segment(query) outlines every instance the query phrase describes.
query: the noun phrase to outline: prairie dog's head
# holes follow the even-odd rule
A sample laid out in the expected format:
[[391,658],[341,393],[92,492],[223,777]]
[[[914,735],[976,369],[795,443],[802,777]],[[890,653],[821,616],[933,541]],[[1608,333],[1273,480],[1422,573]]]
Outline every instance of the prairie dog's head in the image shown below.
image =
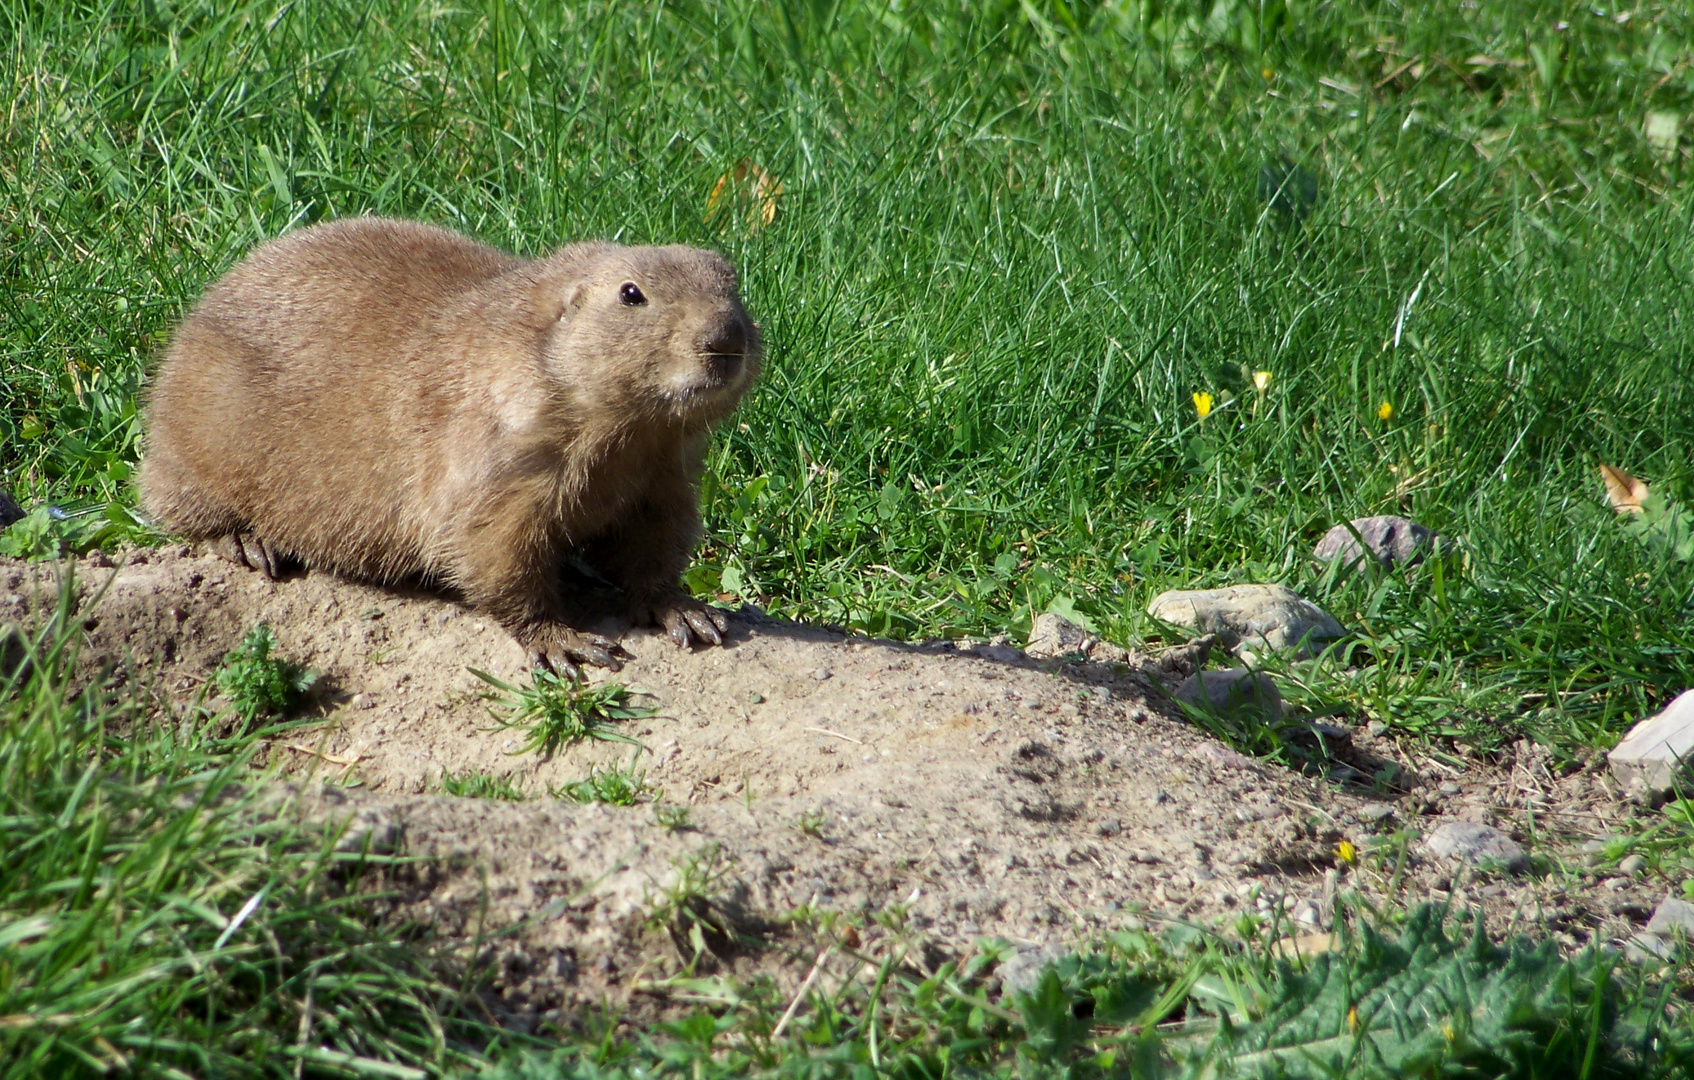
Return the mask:
[[683,246],[649,247],[587,245],[563,250],[549,260],[568,272],[549,277],[559,282],[557,313],[546,349],[548,369],[586,403],[658,414],[685,422],[714,422],[728,415],[757,376],[763,352],[759,329],[741,305],[734,269],[717,253]]

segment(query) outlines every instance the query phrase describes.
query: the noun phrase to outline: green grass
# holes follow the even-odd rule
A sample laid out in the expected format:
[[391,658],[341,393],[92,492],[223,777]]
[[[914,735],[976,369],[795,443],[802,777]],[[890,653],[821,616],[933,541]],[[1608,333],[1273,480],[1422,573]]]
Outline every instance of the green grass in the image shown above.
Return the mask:
[[509,801],[525,801],[530,797],[507,776],[497,776],[475,770],[469,770],[463,773],[444,773],[439,782],[439,789],[443,794],[460,797],[490,799]]
[[312,1074],[418,1076],[466,1062],[487,1037],[460,1010],[467,989],[453,957],[435,952],[425,935],[378,915],[384,860],[359,851],[339,851],[337,834],[292,827],[254,806],[247,761],[271,727],[225,739],[193,726],[160,723],[98,681],[86,686],[74,676],[78,637],[73,610],[67,601],[41,633],[23,640],[0,680],[0,924],[0,1073],[21,1079],[102,1075],[284,1077]]
[[567,782],[556,788],[549,788],[551,797],[582,803],[599,803],[617,806],[633,806],[639,803],[656,801],[662,793],[647,781],[645,772],[634,771],[633,764],[627,768],[592,768],[585,779]]
[[318,674],[302,666],[271,656],[278,643],[269,626],[259,624],[249,630],[238,647],[227,655],[212,678],[217,688],[228,700],[231,708],[242,721],[250,723],[261,716],[283,717],[297,708],[306,694],[316,682]]
[[[1275,580],[1299,589],[1354,628],[1373,663],[1279,668],[1290,698],[1307,708],[1482,752],[1531,735],[1568,760],[1603,746],[1694,679],[1694,566],[1677,535],[1650,534],[1605,509],[1598,463],[1646,477],[1668,506],[1694,499],[1691,169],[1694,15],[1676,2],[1613,8],[1532,0],[1380,3],[1106,0],[906,4],[853,0],[411,4],[396,0],[0,3],[0,479],[35,511],[0,537],[0,553],[36,555],[152,536],[131,510],[146,372],[186,305],[249,247],[300,223],[364,211],[427,218],[531,254],[582,236],[713,245],[734,259],[770,346],[765,380],[713,446],[706,486],[707,540],[688,584],[792,615],[895,636],[1019,633],[1040,610],[1071,610],[1120,641],[1166,634],[1141,613],[1164,588]],[[286,1071],[306,975],[345,1018],[321,1046],[435,1069],[449,1060],[423,974],[318,886],[327,865],[212,809],[171,817],[169,794],[240,772],[247,745],[157,723],[50,681],[6,689],[6,827],[38,862],[0,907],[9,928],[38,915],[85,928],[17,939],[31,966],[3,969],[0,1014],[72,1015],[75,1024],[0,1025],[0,1047],[93,1070],[109,1051],[215,1073],[196,1053]],[[1028,1028],[974,1029],[969,999],[905,987],[899,1030],[865,1000],[807,1012],[785,1063],[837,1042],[825,1072],[898,1071],[877,1049],[956,1034],[969,1068],[1006,1069]],[[1335,574],[1305,557],[1330,524],[1372,512],[1406,512],[1457,541],[1453,555],[1414,569]],[[615,1050],[657,1070],[763,1068],[772,1021],[753,999]],[[293,969],[263,950],[218,961],[218,924],[271,880],[276,885],[242,927],[354,944]],[[512,694],[533,751],[591,732],[583,714],[539,684]],[[756,198],[706,207],[713,185],[745,159],[783,183],[773,221]],[[1643,818],[1642,850],[1678,863],[1686,822]],[[348,971],[408,1005],[364,1014]],[[1646,139],[1650,114],[1682,121],[1681,144]],[[116,714],[146,739],[90,734]],[[172,978],[121,983],[169,962]],[[1279,202],[1262,181],[1292,177]]]
[[1685,1074],[1694,1046],[1682,1017],[1667,1023],[1639,973],[1617,969],[1598,952],[1563,961],[1550,946],[1494,942],[1478,929],[1447,926],[1440,909],[1424,907],[1391,934],[1343,930],[1338,951],[1290,964],[1264,950],[1228,946],[1186,925],[1119,931],[1028,976],[1022,988],[994,993],[988,978],[1012,952],[1005,942],[990,943],[970,960],[925,971],[896,936],[874,951],[841,947],[831,988],[802,995],[800,1010],[765,984],[745,988],[711,977],[674,980],[675,991],[716,999],[719,1015],[703,1012],[636,1038],[586,1041],[556,1052],[512,1057],[486,1074],[503,1080],[551,1080],[555,1078],[940,1076],[1093,1078],[1338,1077],[1378,1080],[1416,1076],[1672,1077]]
[[513,754],[536,753],[548,758],[561,748],[585,739],[637,742],[614,728],[614,722],[654,716],[654,709],[630,703],[639,693],[615,683],[592,686],[545,669],[533,670],[529,686],[520,687],[473,668],[470,672],[493,688],[491,713],[499,730],[513,729],[523,734],[523,741]]

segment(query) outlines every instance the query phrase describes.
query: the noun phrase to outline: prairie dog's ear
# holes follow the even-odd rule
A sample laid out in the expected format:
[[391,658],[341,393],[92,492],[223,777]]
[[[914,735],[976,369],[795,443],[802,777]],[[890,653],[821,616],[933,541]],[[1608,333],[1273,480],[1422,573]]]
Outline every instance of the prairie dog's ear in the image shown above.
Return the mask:
[[534,282],[523,304],[523,317],[526,324],[538,331],[546,330],[560,321],[567,320],[581,305],[585,290],[582,281],[567,281],[548,275]]
[[586,297],[586,285],[595,261],[608,252],[618,250],[618,246],[597,242],[588,242],[563,247],[535,264],[533,284],[525,305],[526,319],[538,330],[543,330],[567,318],[579,308]]

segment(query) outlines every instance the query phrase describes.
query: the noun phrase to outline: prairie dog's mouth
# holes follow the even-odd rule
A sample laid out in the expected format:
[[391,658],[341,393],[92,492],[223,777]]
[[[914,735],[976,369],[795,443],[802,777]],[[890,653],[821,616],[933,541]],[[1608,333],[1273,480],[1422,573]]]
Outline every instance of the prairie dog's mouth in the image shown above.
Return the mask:
[[745,366],[746,358],[744,351],[734,352],[707,352],[704,357],[708,379],[716,385],[727,385],[736,382]]
[[747,357],[740,353],[725,354],[706,354],[699,357],[699,363],[673,377],[667,389],[672,400],[680,404],[718,398],[741,391],[748,364]]

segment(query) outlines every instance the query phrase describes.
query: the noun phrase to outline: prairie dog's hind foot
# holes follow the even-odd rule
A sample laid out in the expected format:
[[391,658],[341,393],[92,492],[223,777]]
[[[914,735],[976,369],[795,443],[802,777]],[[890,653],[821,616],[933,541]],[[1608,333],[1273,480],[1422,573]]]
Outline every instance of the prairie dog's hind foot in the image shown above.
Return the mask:
[[229,561],[259,572],[269,580],[275,581],[295,565],[295,561],[252,532],[244,530],[238,530],[209,542],[209,546],[212,551]]
[[566,679],[578,679],[582,664],[597,666],[616,672],[624,665],[615,653],[622,651],[616,643],[600,635],[578,631],[562,624],[548,623],[522,628],[514,632],[514,636],[527,652],[531,666],[545,668]]
[[650,595],[637,595],[631,603],[631,619],[638,625],[662,626],[679,647],[688,648],[696,641],[720,646],[730,625],[726,613],[710,607],[677,589]]

